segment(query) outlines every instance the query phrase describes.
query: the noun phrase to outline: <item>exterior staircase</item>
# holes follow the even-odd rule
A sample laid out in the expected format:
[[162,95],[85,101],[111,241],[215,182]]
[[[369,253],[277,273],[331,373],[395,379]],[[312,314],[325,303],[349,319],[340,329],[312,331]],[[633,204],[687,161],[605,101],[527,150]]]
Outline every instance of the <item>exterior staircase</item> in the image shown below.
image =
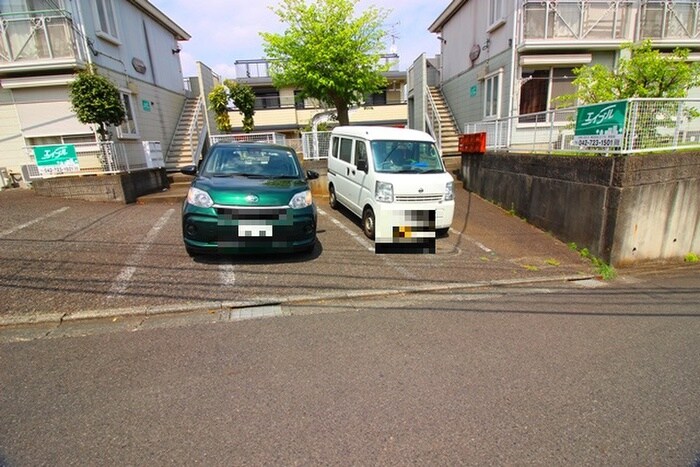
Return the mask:
[[166,171],[174,171],[183,166],[192,164],[193,157],[192,148],[196,148],[200,132],[204,125],[204,114],[200,106],[201,104],[199,98],[187,98],[183,107],[178,124],[167,154],[165,162]]
[[457,126],[454,121],[452,114],[439,88],[430,86],[429,89],[430,95],[437,109],[438,113],[441,130],[441,139],[440,143],[443,157],[448,156],[455,156],[460,155],[459,148],[459,131]]

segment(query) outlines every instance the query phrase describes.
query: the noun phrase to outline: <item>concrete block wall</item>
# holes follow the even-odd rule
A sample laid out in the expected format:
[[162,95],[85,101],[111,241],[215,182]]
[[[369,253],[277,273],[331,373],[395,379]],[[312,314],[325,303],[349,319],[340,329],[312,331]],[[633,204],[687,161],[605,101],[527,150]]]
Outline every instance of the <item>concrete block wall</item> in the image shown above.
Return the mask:
[[139,196],[159,191],[170,186],[164,168],[137,171],[129,173],[87,176],[70,176],[36,180],[32,182],[32,187],[38,195],[45,196],[87,200],[88,201],[112,201],[126,203],[134,203]]
[[700,253],[700,155],[694,153],[620,157],[495,154],[462,155],[461,171],[464,187],[528,220],[532,224],[551,233],[563,241],[576,243],[577,247],[586,247],[595,255],[618,267],[641,262],[677,259],[690,252]]

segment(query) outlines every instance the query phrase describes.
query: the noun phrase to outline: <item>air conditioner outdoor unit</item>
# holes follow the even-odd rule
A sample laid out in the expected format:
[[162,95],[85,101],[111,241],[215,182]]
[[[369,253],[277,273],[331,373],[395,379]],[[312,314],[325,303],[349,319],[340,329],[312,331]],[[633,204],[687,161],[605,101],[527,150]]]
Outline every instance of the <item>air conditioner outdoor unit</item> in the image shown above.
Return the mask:
[[20,167],[22,175],[23,181],[30,184],[33,180],[42,178],[37,166],[33,164],[29,164],[27,165],[21,165]]

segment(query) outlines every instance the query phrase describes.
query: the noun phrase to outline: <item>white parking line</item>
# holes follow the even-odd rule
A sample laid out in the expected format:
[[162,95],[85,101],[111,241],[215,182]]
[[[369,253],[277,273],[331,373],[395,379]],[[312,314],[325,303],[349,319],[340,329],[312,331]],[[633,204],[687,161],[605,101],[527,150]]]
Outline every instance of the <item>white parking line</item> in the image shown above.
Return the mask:
[[219,264],[219,270],[220,280],[223,285],[230,286],[234,286],[236,278],[235,277],[234,264]]
[[347,233],[361,245],[369,251],[374,253],[375,249],[374,246],[344,225],[339,221],[326,213],[323,209],[317,208],[318,212],[322,215],[327,217],[337,226]]
[[[344,225],[339,221],[325,212],[322,208],[317,208],[319,213],[320,214],[328,218],[337,226],[347,233],[361,245],[371,252],[375,253],[375,248],[373,244]],[[404,277],[409,279],[413,279],[416,277],[408,271],[405,267],[396,264],[389,259],[389,255],[378,255],[381,260]]]
[[0,238],[11,234],[23,229],[36,223],[40,222],[49,218],[65,211],[69,209],[69,207],[65,207],[58,209],[38,218],[7,230],[0,232]]
[[450,231],[453,233],[464,237],[481,249],[485,252],[491,254],[492,250],[479,242],[478,242],[466,235],[460,232],[453,228],[450,228]]
[[141,261],[144,255],[151,245],[160,231],[165,225],[175,211],[175,208],[167,210],[151,229],[146,236],[143,243],[139,244],[134,252],[128,258],[126,262],[129,265],[122,269],[115,279],[109,291],[108,298],[113,298],[114,296],[123,294],[129,286],[129,282],[135,271],[137,266]]

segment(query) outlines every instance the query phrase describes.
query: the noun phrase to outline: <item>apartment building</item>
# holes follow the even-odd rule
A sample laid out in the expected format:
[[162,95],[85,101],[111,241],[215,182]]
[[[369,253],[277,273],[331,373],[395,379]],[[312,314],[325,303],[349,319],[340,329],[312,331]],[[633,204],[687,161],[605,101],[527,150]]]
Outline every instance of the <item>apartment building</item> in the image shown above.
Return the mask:
[[[525,116],[554,108],[558,105],[557,97],[573,93],[573,69],[583,65],[602,64],[613,69],[624,51],[620,49],[623,44],[649,38],[660,51],[671,51],[677,47],[691,49],[691,60],[700,60],[700,1],[679,0],[671,1],[643,0],[564,0],[550,1],[528,0],[453,0],[430,26],[429,31],[436,34],[441,48],[439,57],[430,60],[423,56],[418,58],[408,72],[409,126],[430,131],[431,121],[429,114],[430,88],[438,89],[444,98],[456,125],[462,132],[468,123],[489,121],[504,117],[517,117],[517,124],[522,126],[533,125],[546,116]],[[693,89],[690,96],[700,97],[700,91]]]
[[68,86],[77,71],[93,63],[100,74],[110,79],[120,90],[127,117],[121,126],[112,129],[111,139],[122,144],[137,159],[143,155],[145,141],[159,141],[165,154],[173,137],[186,97],[180,60],[178,42],[189,40],[189,34],[146,0],[3,0],[0,4],[0,167],[6,167],[10,172],[20,173],[22,165],[33,164],[31,147],[41,145],[95,143],[96,137],[94,129],[79,122],[71,109]]
[[[251,86],[256,96],[256,109],[254,120],[256,132],[275,132],[283,134],[289,138],[299,138],[300,132],[310,128],[312,119],[325,113],[332,113],[333,107],[310,99],[302,99],[298,90],[290,87],[278,89],[273,84],[269,71],[269,62],[265,59],[235,61],[236,81]],[[398,69],[399,56],[395,54],[386,54],[381,57],[390,66],[390,70],[384,73],[388,83],[387,87],[379,92],[365,97],[364,105],[350,110],[349,117],[352,125],[383,125],[404,127],[407,123],[407,112],[405,94],[406,72]],[[242,118],[239,112],[233,110],[230,114],[233,131],[239,133],[242,129]]]

